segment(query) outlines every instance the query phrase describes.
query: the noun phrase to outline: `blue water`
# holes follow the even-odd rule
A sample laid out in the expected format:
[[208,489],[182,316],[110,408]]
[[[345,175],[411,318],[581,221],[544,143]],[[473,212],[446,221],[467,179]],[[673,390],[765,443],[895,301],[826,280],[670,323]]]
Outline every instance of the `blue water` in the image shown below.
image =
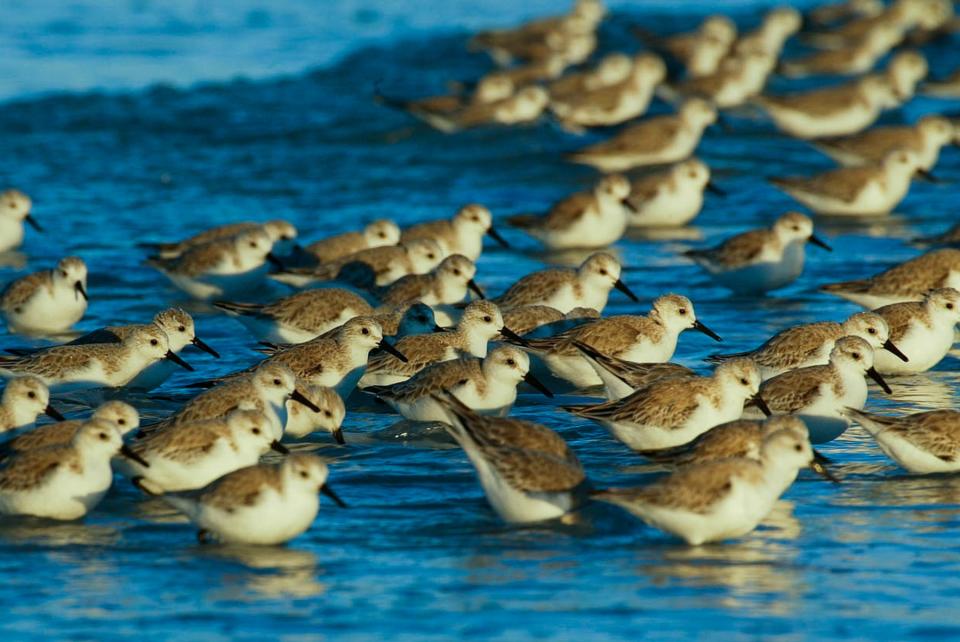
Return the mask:
[[[160,502],[146,500],[122,480],[95,512],[79,523],[0,522],[0,636],[5,640],[50,636],[77,639],[231,639],[246,638],[590,640],[639,639],[956,639],[960,633],[960,568],[956,554],[960,484],[955,477],[911,477],[896,469],[859,430],[823,448],[845,479],[839,487],[803,475],[760,530],[734,543],[689,549],[609,507],[589,506],[571,526],[506,527],[487,507],[463,453],[432,439],[395,439],[389,415],[350,412],[345,424],[349,446],[337,449],[318,435],[321,452],[333,460],[331,482],[351,508],[324,507],[312,530],[283,548],[197,547],[192,530]],[[594,180],[592,171],[563,163],[560,154],[601,136],[572,137],[547,124],[512,130],[478,130],[447,137],[371,102],[373,84],[407,96],[441,91],[447,80],[475,77],[489,67],[486,59],[464,52],[465,28],[511,21],[559,6],[542,0],[518,9],[503,1],[476,9],[471,2],[438,3],[437,9],[399,3],[275,3],[111,2],[37,3],[8,0],[0,7],[0,79],[0,182],[30,192],[47,235],[28,234],[21,265],[2,268],[2,281],[75,252],[90,264],[91,307],[80,328],[144,320],[168,304],[183,303],[196,315],[200,334],[225,357],[186,354],[204,377],[254,363],[253,341],[237,323],[183,298],[140,261],[136,240],[176,238],[213,224],[253,218],[289,218],[308,240],[385,215],[405,224],[450,214],[463,202],[485,202],[497,216],[538,209]],[[700,318],[723,336],[725,349],[748,349],[787,324],[845,317],[856,308],[814,291],[818,283],[869,274],[918,253],[905,239],[953,224],[960,153],[947,149],[937,170],[941,185],[917,183],[895,217],[872,226],[818,227],[836,249],[831,255],[811,247],[807,272],[796,284],[766,299],[732,300],[679,255],[679,249],[769,221],[792,204],[763,181],[763,176],[816,171],[830,163],[802,143],[779,138],[763,121],[734,116],[731,132],[709,131],[700,151],[729,197],[710,197],[696,225],[661,240],[630,238],[615,247],[627,266],[624,278],[645,302],[668,290],[692,296]],[[593,424],[573,420],[540,397],[523,396],[514,414],[544,421],[567,437],[597,486],[643,483],[652,469]],[[926,375],[893,380],[892,398],[871,387],[870,407],[914,410],[956,406],[957,364],[952,356]],[[493,294],[543,263],[579,258],[542,256],[531,242],[507,231],[517,252],[490,247],[479,262],[478,281]],[[659,30],[695,23],[699,7],[689,2],[680,16],[640,4],[620,10],[602,30],[604,49],[634,49],[625,29],[633,19]],[[701,335],[683,335],[676,359],[696,368],[715,345]],[[919,99],[884,120],[899,123],[958,105]],[[146,417],[162,416],[177,406],[174,400],[136,398]],[[761,4],[727,3],[742,24],[755,23]],[[190,375],[178,375],[157,394],[184,399]],[[936,73],[951,64],[948,46],[928,49]],[[643,312],[614,292],[608,313]],[[1,346],[22,344],[21,338],[5,336]]]

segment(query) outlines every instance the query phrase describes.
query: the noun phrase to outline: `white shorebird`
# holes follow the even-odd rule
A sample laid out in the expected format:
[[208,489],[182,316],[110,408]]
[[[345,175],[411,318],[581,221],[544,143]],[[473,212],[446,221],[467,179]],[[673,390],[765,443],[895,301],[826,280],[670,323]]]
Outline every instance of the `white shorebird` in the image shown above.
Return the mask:
[[408,380],[389,386],[370,386],[364,391],[373,394],[393,408],[408,420],[427,422],[447,422],[447,415],[442,405],[432,395],[445,391],[454,395],[464,404],[473,410],[486,414],[506,415],[517,398],[517,386],[520,381],[525,381],[550,397],[554,396],[529,371],[529,359],[525,353],[511,346],[502,346],[493,350],[483,359],[471,357],[437,363],[424,369]]
[[148,259],[147,263],[167,276],[175,286],[196,299],[205,300],[220,297],[231,297],[240,295],[259,285],[265,277],[270,263],[278,262],[272,253],[274,241],[264,229],[255,229],[204,244],[191,246],[181,254],[170,258],[159,256]]
[[31,215],[32,201],[27,195],[17,189],[9,189],[0,194],[0,253],[6,252],[17,249],[22,245],[24,236],[24,221],[39,232],[43,231],[35,218]]
[[787,371],[805,367],[826,364],[837,340],[845,336],[857,336],[868,342],[878,355],[881,349],[889,352],[901,360],[907,360],[906,356],[891,339],[890,329],[885,319],[875,312],[861,312],[853,315],[841,323],[833,322],[818,322],[790,327],[778,333],[754,350],[737,353],[711,355],[706,361],[719,363],[732,358],[749,358],[759,365],[763,379],[768,379]]
[[285,454],[289,452],[275,440],[269,418],[262,412],[255,410],[234,410],[223,419],[210,419],[193,422],[176,423],[136,441],[131,448],[140,460],[118,461],[119,471],[129,477],[138,488],[151,495],[200,488],[234,470],[256,464],[262,455],[272,448]]
[[930,172],[936,164],[942,147],[954,141],[956,137],[957,129],[948,119],[935,115],[922,117],[914,126],[899,126],[877,127],[855,136],[831,139],[821,139],[813,143],[815,147],[842,165],[851,166],[861,166],[883,162],[884,158],[893,151],[906,150],[916,154],[918,171]]
[[901,202],[908,192],[913,178],[919,168],[917,155],[911,151],[895,150],[884,157],[881,163],[874,165],[840,168],[807,178],[773,178],[770,182],[819,215],[869,217],[887,215]]
[[503,309],[526,305],[545,305],[566,313],[578,307],[592,308],[600,312],[606,305],[610,290],[616,288],[635,302],[639,300],[620,279],[621,265],[611,254],[599,252],[587,258],[577,269],[559,268],[546,269],[526,275],[509,287],[506,292],[493,300]]
[[830,247],[813,233],[813,223],[810,218],[797,212],[788,212],[778,218],[770,228],[761,228],[738,234],[710,249],[686,251],[685,255],[692,259],[707,271],[716,282],[737,293],[745,294],[769,291],[783,287],[795,281],[803,271],[806,243],[810,242],[829,251]]
[[523,231],[542,242],[549,250],[559,250],[575,248],[603,248],[619,240],[627,228],[629,204],[626,200],[630,193],[630,183],[621,175],[612,175],[601,178],[590,192],[578,192],[554,204],[545,215],[524,214],[512,216],[507,219],[507,224]]
[[883,350],[875,354],[875,367],[881,374],[901,374],[927,371],[941,361],[953,347],[955,335],[955,326],[960,320],[960,291],[952,288],[930,290],[921,301],[900,303],[880,307],[873,311],[885,319],[890,329],[890,338],[909,360],[897,359]]
[[639,389],[644,388],[662,379],[697,375],[694,371],[679,364],[667,362],[634,362],[603,354],[589,345],[574,340],[574,345],[593,368],[603,383],[606,398],[610,401],[624,398]]
[[740,537],[752,531],[771,510],[782,493],[792,485],[800,470],[814,463],[814,453],[806,433],[793,429],[782,429],[768,436],[762,446],[759,460],[748,458],[733,458],[682,468],[663,479],[643,488],[610,489],[593,493],[594,499],[618,505],[654,527],[681,538],[692,546]]
[[50,404],[49,395],[49,390],[43,381],[35,377],[27,376],[11,379],[7,384],[0,399],[0,433],[32,427],[39,415],[45,414],[61,422],[65,418]]
[[83,260],[77,257],[67,257],[59,261],[54,269],[33,273],[9,283],[0,294],[0,309],[11,332],[30,334],[55,334],[64,332],[81,319],[86,311],[88,303],[87,286],[87,267]]
[[155,256],[162,258],[175,258],[196,247],[231,238],[243,233],[262,231],[266,233],[273,244],[283,246],[292,243],[297,237],[298,233],[296,228],[287,221],[277,219],[265,222],[241,222],[222,225],[207,229],[181,241],[160,243],[140,243],[139,246],[151,250]]
[[302,393],[318,410],[314,410],[293,399],[286,401],[287,419],[283,435],[300,438],[317,431],[329,432],[338,444],[346,443],[342,429],[342,424],[346,414],[346,410],[342,397],[332,388],[307,384],[302,386]]
[[960,468],[960,412],[953,410],[938,410],[895,417],[875,414],[849,407],[845,413],[862,426],[874,439],[883,452],[909,472],[923,474],[957,472]]
[[438,243],[446,256],[459,253],[474,262],[481,255],[484,235],[488,235],[503,247],[510,247],[494,227],[490,211],[481,204],[468,204],[461,208],[451,220],[441,220],[422,223],[410,227],[402,231],[401,243],[407,243],[416,240],[429,239]]
[[863,375],[869,376],[888,394],[892,391],[873,366],[873,349],[866,341],[857,337],[844,337],[836,341],[828,364],[808,367],[789,371],[767,380],[760,388],[760,394],[770,411],[775,414],[790,414],[798,416],[808,425],[813,443],[821,443],[833,440],[842,434],[850,424],[842,412],[848,407],[863,408],[867,398],[868,390]]
[[341,325],[354,317],[372,315],[373,309],[364,298],[348,290],[337,288],[321,288],[301,291],[268,304],[244,303],[225,301],[215,301],[212,305],[234,317],[259,339],[275,343],[295,344],[311,340]]
[[666,170],[649,174],[632,181],[630,193],[626,202],[630,211],[629,224],[636,227],[663,227],[683,226],[693,220],[702,209],[705,189],[718,194],[724,194],[710,180],[711,173],[708,166],[696,158],[692,158],[674,165]]
[[601,385],[604,381],[574,343],[577,342],[588,345],[602,354],[637,363],[660,363],[668,361],[674,354],[679,336],[686,329],[695,329],[718,341],[720,337],[698,320],[692,302],[683,295],[669,294],[657,298],[647,316],[631,315],[618,315],[588,322],[549,338],[528,340],[526,348],[558,378],[568,381],[578,389]]
[[27,375],[36,376],[54,392],[101,387],[116,388],[126,386],[149,366],[162,359],[168,359],[188,370],[194,369],[177,355],[170,351],[167,336],[161,329],[153,325],[147,325],[134,330],[120,343],[53,346],[24,356],[0,356],[0,377],[9,378]]
[[0,460],[4,459],[16,452],[52,446],[67,445],[85,423],[90,420],[103,420],[113,424],[122,437],[139,427],[140,419],[138,411],[132,406],[124,402],[115,400],[101,403],[88,419],[59,420],[55,423],[45,424],[22,433],[0,444]]
[[425,274],[405,276],[388,287],[381,295],[382,303],[391,305],[420,301],[434,308],[435,312],[439,312],[437,307],[457,303],[463,300],[469,290],[482,299],[484,294],[473,278],[476,273],[476,266],[471,260],[459,253],[445,257],[434,270]]
[[28,515],[59,520],[73,520],[82,517],[98,504],[112,483],[111,458],[118,454],[134,459],[139,457],[123,444],[120,434],[112,423],[102,420],[91,420],[80,429],[68,445],[46,447],[17,453],[7,458],[0,466],[0,515]]
[[577,508],[585,497],[586,479],[583,469],[575,454],[557,433],[543,425],[515,419],[492,417],[477,414],[451,394],[440,393],[433,398],[447,413],[446,429],[467,455],[474,467],[481,486],[491,506],[504,521],[512,523],[527,523],[555,519]]
[[869,278],[828,284],[819,288],[823,291],[851,301],[868,309],[873,309],[886,305],[903,302],[918,301],[931,289],[942,288],[960,289],[960,249],[945,248],[928,252],[920,256],[901,263]]
[[365,226],[361,232],[347,232],[327,237],[307,245],[304,250],[315,258],[319,263],[325,263],[337,260],[363,250],[379,247],[396,245],[400,240],[400,229],[392,220],[376,220]]
[[761,383],[759,370],[754,363],[746,359],[737,359],[720,364],[712,375],[707,377],[691,376],[659,380],[621,399],[593,405],[565,406],[566,411],[597,422],[605,427],[619,440],[632,449],[641,452],[671,448],[687,443],[716,425],[739,418],[743,412],[745,403],[752,399],[762,409],[764,400],[757,394]]
[[199,527],[198,539],[202,544],[214,539],[227,543],[263,545],[277,545],[290,540],[306,531],[314,521],[319,510],[319,493],[325,494],[340,506],[346,506],[327,484],[328,468],[321,458],[310,454],[293,454],[277,465],[259,464],[235,471],[198,490],[163,495],[163,499],[183,513]]

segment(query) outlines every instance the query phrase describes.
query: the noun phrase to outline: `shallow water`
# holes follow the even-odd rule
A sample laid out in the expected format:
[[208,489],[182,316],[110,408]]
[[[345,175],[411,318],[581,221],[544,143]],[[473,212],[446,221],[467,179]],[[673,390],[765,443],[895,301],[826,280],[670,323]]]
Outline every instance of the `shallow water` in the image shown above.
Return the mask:
[[[520,528],[502,525],[487,506],[463,454],[434,438],[399,440],[390,415],[350,412],[345,424],[349,446],[335,449],[322,435],[312,440],[333,461],[331,483],[351,507],[345,511],[325,505],[313,529],[284,548],[197,547],[192,530],[160,502],[146,501],[122,480],[94,513],[80,523],[1,522],[0,539],[4,639],[57,635],[74,638],[211,638],[308,637],[422,639],[455,637],[577,639],[693,638],[739,639],[860,638],[955,639],[960,633],[956,610],[960,587],[954,530],[960,522],[960,482],[954,477],[909,477],[883,457],[865,434],[855,430],[823,448],[846,481],[837,487],[804,474],[760,530],[736,542],[690,549],[603,505],[577,513],[575,523]],[[184,354],[204,378],[254,363],[253,339],[236,322],[184,300],[160,275],[141,265],[135,241],[181,237],[205,226],[240,219],[288,217],[308,240],[384,215],[405,224],[451,214],[463,202],[485,202],[497,216],[539,209],[596,179],[592,170],[565,164],[559,155],[602,135],[570,136],[547,124],[512,130],[479,130],[448,137],[374,104],[369,96],[376,81],[390,92],[413,96],[441,90],[447,80],[474,77],[489,66],[483,58],[463,52],[464,33],[430,31],[355,50],[327,68],[279,78],[128,92],[64,93],[0,103],[0,181],[32,193],[46,236],[28,232],[25,266],[2,269],[3,281],[74,252],[90,264],[92,304],[80,328],[146,320],[164,306],[181,302],[196,315],[201,336],[224,355],[218,362],[197,351]],[[787,324],[845,317],[857,308],[814,291],[822,282],[864,276],[919,252],[905,240],[952,225],[960,154],[947,149],[937,170],[942,184],[917,183],[895,217],[877,224],[817,227],[836,249],[831,255],[811,247],[806,273],[795,285],[764,299],[732,299],[678,254],[682,248],[766,222],[792,205],[762,180],[765,176],[813,171],[830,163],[802,143],[773,136],[767,123],[740,115],[729,118],[733,132],[709,131],[700,151],[729,197],[710,197],[695,226],[663,241],[632,238],[615,247],[627,266],[624,278],[645,303],[636,307],[614,292],[608,313],[642,312],[653,297],[671,290],[692,296],[700,318],[724,337],[724,349],[748,349]],[[571,442],[597,487],[642,482],[652,470],[594,424],[573,420],[538,396],[524,395],[514,414],[551,424]],[[872,386],[870,407],[916,410],[956,406],[957,361],[950,357],[929,374],[894,380],[891,399]],[[520,235],[506,231],[516,252],[491,246],[479,262],[478,281],[493,294],[520,275],[551,261]],[[605,48],[633,48],[624,25],[641,18],[652,28],[672,29],[697,19],[630,13],[603,27]],[[716,345],[700,334],[684,334],[676,358],[697,368]],[[957,105],[919,99],[884,120],[897,123]],[[146,416],[161,416],[176,407],[169,399],[136,399]],[[192,377],[184,372],[156,393],[181,399]],[[945,49],[930,49],[935,74],[950,61]],[[22,345],[23,339],[6,336],[2,346]],[[756,12],[747,8],[738,18],[749,24]]]

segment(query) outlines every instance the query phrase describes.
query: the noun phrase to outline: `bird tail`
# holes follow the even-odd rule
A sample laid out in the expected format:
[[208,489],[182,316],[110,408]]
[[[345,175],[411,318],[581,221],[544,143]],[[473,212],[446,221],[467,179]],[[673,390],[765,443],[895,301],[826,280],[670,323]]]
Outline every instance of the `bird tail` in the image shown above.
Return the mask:
[[532,227],[534,227],[540,218],[534,214],[519,214],[510,216],[505,219],[506,224],[512,227],[520,229],[526,229]]
[[213,306],[228,313],[239,315],[254,316],[260,313],[264,307],[264,304],[252,303],[233,302],[220,300],[213,302]]

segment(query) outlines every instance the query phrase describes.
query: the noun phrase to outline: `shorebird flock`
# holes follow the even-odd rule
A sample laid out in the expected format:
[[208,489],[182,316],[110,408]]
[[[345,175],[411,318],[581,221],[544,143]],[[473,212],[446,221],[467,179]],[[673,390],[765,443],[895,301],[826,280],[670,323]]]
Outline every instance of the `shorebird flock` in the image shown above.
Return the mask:
[[[611,128],[609,138],[569,153],[567,160],[600,170],[592,189],[567,196],[544,212],[495,215],[482,204],[464,204],[452,217],[402,228],[388,219],[302,245],[295,225],[281,220],[227,224],[178,241],[140,244],[150,265],[185,295],[235,319],[263,357],[240,372],[183,383],[196,394],[169,416],[144,424],[126,392],[146,393],[194,368],[180,354],[190,345],[218,358],[180,307],[161,310],[147,323],[108,326],[81,336],[71,332],[88,307],[87,265],[77,256],[8,283],[0,296],[0,309],[9,330],[0,372],[6,381],[0,416],[0,514],[73,521],[93,510],[120,475],[149,497],[160,497],[196,525],[200,541],[281,544],[305,532],[317,519],[320,493],[344,506],[328,483],[328,462],[291,441],[317,433],[339,452],[356,448],[343,430],[349,414],[374,403],[408,422],[440,424],[469,460],[493,511],[510,524],[565,519],[594,501],[610,503],[692,545],[740,537],[756,528],[805,467],[833,482],[840,481],[812,445],[835,440],[856,423],[901,467],[916,474],[960,471],[960,411],[947,410],[888,417],[866,411],[869,378],[888,395],[887,377],[930,370],[949,353],[960,316],[960,248],[960,226],[921,241],[929,250],[882,273],[820,288],[866,309],[845,319],[787,327],[749,351],[712,355],[708,374],[672,362],[681,334],[693,329],[719,341],[686,294],[666,293],[642,305],[623,278],[621,262],[605,249],[634,227],[681,227],[699,215],[712,184],[710,168],[694,156],[705,130],[727,126],[725,112],[752,109],[784,136],[802,139],[840,164],[824,174],[770,180],[806,210],[772,214],[769,225],[684,254],[738,298],[762,296],[802,277],[807,243],[832,250],[814,231],[814,220],[827,216],[859,221],[889,215],[917,179],[933,180],[941,147],[960,142],[960,125],[932,114],[911,125],[874,127],[880,114],[908,102],[916,92],[960,98],[960,70],[941,82],[927,82],[923,44],[952,33],[957,24],[947,0],[845,0],[801,14],[790,7],[772,9],[748,32],[723,15],[710,16],[690,32],[666,35],[635,27],[640,54],[613,53],[595,60],[598,26],[607,14],[600,0],[578,0],[569,13],[473,36],[468,46],[488,52],[497,70],[446,95],[410,100],[376,94],[376,100],[450,134],[467,128],[517,126],[546,118],[573,135],[598,127]],[[597,488],[564,438],[549,426],[508,416],[521,388],[544,395],[603,396],[591,403],[560,403],[568,423],[595,422],[638,457],[668,469],[658,480],[633,488]],[[521,274],[505,291],[489,297],[479,285],[476,264],[487,238],[509,249],[497,226],[530,236],[547,250],[593,251],[581,264]],[[0,195],[0,250],[20,247],[26,223],[40,231],[27,195],[13,188]],[[111,399],[67,421],[56,408],[58,394],[109,388]],[[771,96],[764,88],[772,75],[825,78],[821,86],[799,93]],[[602,316],[611,295],[639,304],[634,314]],[[793,37],[807,45],[808,55],[785,58],[783,45]],[[257,300],[267,284],[291,291],[278,300]],[[673,106],[669,115],[645,116],[654,99]],[[38,348],[15,335],[47,338],[58,343]],[[57,423],[36,424],[44,413]]]

